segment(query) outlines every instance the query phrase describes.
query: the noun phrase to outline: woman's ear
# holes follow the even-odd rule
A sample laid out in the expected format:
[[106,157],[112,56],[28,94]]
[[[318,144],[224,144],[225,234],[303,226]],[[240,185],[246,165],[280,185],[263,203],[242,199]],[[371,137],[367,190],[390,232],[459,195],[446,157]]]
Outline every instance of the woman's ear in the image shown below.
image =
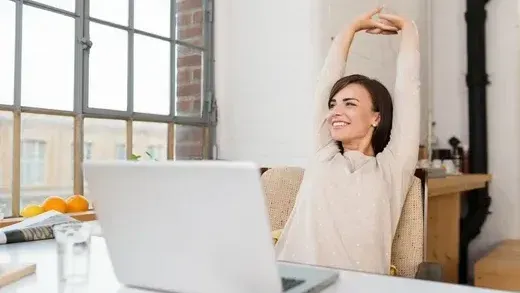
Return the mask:
[[375,128],[376,127],[379,125],[381,119],[380,117],[380,113],[378,112],[374,112],[374,115],[373,120],[371,125]]

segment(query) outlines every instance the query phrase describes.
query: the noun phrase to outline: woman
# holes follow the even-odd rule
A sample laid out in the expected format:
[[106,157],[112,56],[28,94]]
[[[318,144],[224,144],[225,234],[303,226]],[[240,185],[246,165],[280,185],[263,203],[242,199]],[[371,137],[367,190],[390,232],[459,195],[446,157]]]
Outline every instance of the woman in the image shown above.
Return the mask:
[[[380,8],[358,18],[334,39],[321,73],[315,97],[318,111],[316,123],[316,147],[314,155],[306,170],[295,206],[276,245],[278,260],[385,274],[389,273],[392,243],[407,191],[413,175],[418,157],[420,114],[418,33],[414,23],[395,15],[382,14]],[[395,34],[401,30],[402,39],[397,60],[397,69],[393,101],[387,89],[377,81],[361,75],[343,76],[346,59],[355,34],[361,31],[373,34]],[[372,19],[378,14],[379,20]]]

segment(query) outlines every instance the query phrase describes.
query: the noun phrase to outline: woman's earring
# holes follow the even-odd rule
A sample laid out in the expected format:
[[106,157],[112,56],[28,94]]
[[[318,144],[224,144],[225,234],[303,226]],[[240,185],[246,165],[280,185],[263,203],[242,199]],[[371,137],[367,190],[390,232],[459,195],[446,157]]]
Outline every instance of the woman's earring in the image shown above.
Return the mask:
[[372,124],[372,127],[376,128],[377,126],[377,124]]

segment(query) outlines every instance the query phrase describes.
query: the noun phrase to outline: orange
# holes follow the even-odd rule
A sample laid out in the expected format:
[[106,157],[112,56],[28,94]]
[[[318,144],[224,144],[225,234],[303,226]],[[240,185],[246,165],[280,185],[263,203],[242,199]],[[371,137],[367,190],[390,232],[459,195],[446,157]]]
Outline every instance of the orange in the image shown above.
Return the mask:
[[67,211],[67,205],[64,199],[60,197],[56,196],[50,196],[45,199],[41,206],[46,212],[52,210],[64,213]]
[[76,212],[83,212],[88,210],[89,206],[89,202],[84,196],[80,195],[75,195],[68,197],[66,201],[67,207],[67,212],[71,213]]

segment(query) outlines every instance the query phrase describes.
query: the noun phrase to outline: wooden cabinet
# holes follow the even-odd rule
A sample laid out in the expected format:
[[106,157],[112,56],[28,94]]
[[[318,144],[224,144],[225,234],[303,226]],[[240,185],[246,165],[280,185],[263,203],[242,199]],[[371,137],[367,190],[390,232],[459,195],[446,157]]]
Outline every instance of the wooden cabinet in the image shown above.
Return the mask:
[[458,283],[459,249],[460,226],[459,224],[461,209],[461,194],[464,192],[485,187],[487,182],[491,181],[491,176],[487,174],[467,174],[463,175],[451,176],[443,178],[436,178],[428,179],[427,184],[428,199],[427,208],[427,224],[426,257],[427,261],[443,264],[444,281],[452,283]]

